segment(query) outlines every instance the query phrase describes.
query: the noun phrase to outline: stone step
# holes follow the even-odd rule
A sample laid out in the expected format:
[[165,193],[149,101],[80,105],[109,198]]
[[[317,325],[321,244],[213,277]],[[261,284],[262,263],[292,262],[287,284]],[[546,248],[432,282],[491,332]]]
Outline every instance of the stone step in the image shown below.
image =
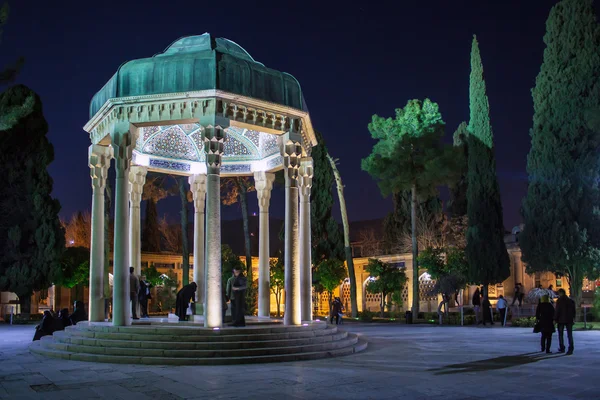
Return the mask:
[[307,360],[340,356],[349,355],[364,350],[367,346],[367,342],[363,340],[359,340],[354,334],[347,335],[358,340],[352,344],[345,347],[320,351],[312,351],[300,353],[295,353],[264,355],[221,357],[200,358],[182,357],[150,357],[139,355],[134,356],[78,353],[45,347],[45,343],[49,340],[33,342],[30,347],[32,353],[49,357],[80,361],[112,363],[137,364],[162,365],[224,365],[294,361]]
[[54,334],[54,342],[59,343],[103,347],[125,348],[143,349],[137,351],[143,351],[147,349],[178,350],[201,350],[240,349],[274,347],[296,346],[329,342],[341,340],[347,338],[347,333],[331,329],[331,334],[296,338],[288,338],[280,339],[249,337],[255,340],[231,341],[187,341],[188,337],[184,337],[185,341],[176,340],[172,341],[125,340],[96,338],[92,338],[77,336],[67,332],[58,332]]
[[253,341],[281,340],[303,338],[309,338],[334,334],[338,331],[336,326],[325,326],[320,329],[299,329],[307,327],[300,327],[281,333],[264,333],[254,334],[239,329],[233,330],[211,331],[206,332],[196,328],[196,334],[176,335],[178,334],[158,334],[149,332],[133,333],[96,331],[84,329],[68,329],[53,333],[58,337],[74,337],[98,339],[135,341],[152,341],[175,342],[183,341],[188,342],[230,342]]
[[287,333],[301,331],[312,331],[326,329],[328,325],[324,322],[316,322],[299,326],[284,326],[280,324],[276,324],[250,325],[244,328],[226,327],[218,329],[205,328],[201,326],[195,325],[158,324],[154,323],[142,324],[142,323],[130,326],[113,326],[103,323],[97,324],[86,322],[81,322],[74,326],[67,327],[66,330],[112,333],[142,334],[147,335],[151,334],[158,335],[175,335],[179,336],[188,335],[192,335],[196,336],[203,335],[211,336],[218,335],[231,335],[240,334],[244,335],[255,334],[266,334]]
[[355,344],[358,339],[354,334],[342,340],[296,346],[266,347],[260,348],[232,349],[185,350],[125,348],[121,347],[106,347],[59,343],[52,341],[44,341],[41,345],[54,349],[77,353],[112,355],[137,356],[180,358],[185,357],[201,358],[218,357],[226,358],[231,357],[258,356],[284,354],[333,350],[349,346]]

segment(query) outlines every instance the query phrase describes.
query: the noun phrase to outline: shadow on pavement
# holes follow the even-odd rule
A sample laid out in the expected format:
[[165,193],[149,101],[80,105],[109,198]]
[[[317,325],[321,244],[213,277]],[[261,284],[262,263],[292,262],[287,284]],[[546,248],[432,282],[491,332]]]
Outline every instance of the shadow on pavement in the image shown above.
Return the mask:
[[475,372],[480,372],[508,368],[537,362],[541,360],[563,357],[565,354],[549,354],[538,352],[534,352],[517,355],[509,355],[488,359],[457,364],[448,365],[444,367],[431,369],[426,370],[432,372],[436,375],[440,375]]

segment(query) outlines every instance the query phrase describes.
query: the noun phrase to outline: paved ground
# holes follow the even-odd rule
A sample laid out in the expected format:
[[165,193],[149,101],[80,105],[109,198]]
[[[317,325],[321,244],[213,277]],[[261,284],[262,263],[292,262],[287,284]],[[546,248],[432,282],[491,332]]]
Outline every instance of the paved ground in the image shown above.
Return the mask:
[[[0,329],[0,398],[21,399],[83,399],[102,398],[134,400],[154,398],[165,400],[185,398],[268,399],[463,399],[600,399],[597,381],[600,368],[600,331],[575,332],[575,355],[542,354],[538,352],[539,336],[524,328],[496,328],[413,326],[382,324],[346,324],[342,328],[367,336],[370,348],[362,353],[347,357],[305,362],[235,366],[167,367],[100,364],[48,359],[30,354],[28,348],[33,332],[33,326],[12,326],[1,324]],[[553,351],[557,349],[557,339],[554,335]]]

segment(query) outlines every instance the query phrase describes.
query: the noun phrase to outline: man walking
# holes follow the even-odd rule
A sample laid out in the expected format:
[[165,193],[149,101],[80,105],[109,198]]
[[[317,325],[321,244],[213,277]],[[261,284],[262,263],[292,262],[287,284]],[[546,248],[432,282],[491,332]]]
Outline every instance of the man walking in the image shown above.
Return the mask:
[[130,297],[131,303],[132,317],[135,321],[140,318],[137,316],[138,300],[138,296],[140,288],[140,283],[138,277],[134,273],[134,268],[130,266]]
[[573,336],[572,332],[576,310],[575,307],[575,302],[567,296],[565,290],[561,288],[558,292],[559,297],[556,303],[555,320],[558,325],[559,346],[558,353],[565,353],[564,336],[564,331],[566,327],[569,346],[566,354],[569,355],[573,354],[574,349]]
[[503,295],[500,295],[496,305],[496,307],[500,315],[500,319],[502,327],[503,326],[505,326],[506,313],[507,307],[507,302],[504,298]]

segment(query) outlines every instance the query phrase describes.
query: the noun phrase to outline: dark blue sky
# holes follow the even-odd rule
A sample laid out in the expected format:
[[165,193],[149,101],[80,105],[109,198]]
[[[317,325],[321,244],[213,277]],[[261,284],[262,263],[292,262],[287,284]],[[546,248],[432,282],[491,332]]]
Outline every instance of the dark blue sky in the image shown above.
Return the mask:
[[[54,179],[54,194],[61,201],[63,217],[91,207],[91,191],[87,161],[88,136],[81,127],[87,122],[89,101],[124,61],[154,55],[179,37],[207,32],[236,41],[257,60],[272,68],[291,73],[300,81],[315,127],[323,133],[331,154],[340,159],[350,220],[381,218],[391,209],[391,200],[382,198],[375,183],[360,168],[360,160],[369,154],[373,143],[367,130],[372,114],[390,116],[409,99],[428,97],[439,104],[450,136],[458,124],[469,117],[468,96],[469,64],[472,35],[477,33],[483,59],[495,137],[497,165],[504,209],[505,224],[508,229],[520,222],[519,207],[526,190],[526,157],[530,145],[529,134],[533,111],[530,92],[541,64],[546,18],[554,0],[511,0],[497,1],[461,0],[342,2],[327,1],[249,2],[205,2],[184,0],[138,1],[79,1],[9,0],[13,11],[0,48],[4,64],[21,55],[26,56],[26,66],[17,80],[38,92],[42,98],[56,157],[50,171]],[[178,200],[173,199],[159,203],[159,212],[176,215]],[[272,201],[273,215],[283,216],[283,196],[278,192]],[[224,208],[224,217],[237,217],[238,207]],[[257,209],[254,194],[251,198],[251,212]]]

